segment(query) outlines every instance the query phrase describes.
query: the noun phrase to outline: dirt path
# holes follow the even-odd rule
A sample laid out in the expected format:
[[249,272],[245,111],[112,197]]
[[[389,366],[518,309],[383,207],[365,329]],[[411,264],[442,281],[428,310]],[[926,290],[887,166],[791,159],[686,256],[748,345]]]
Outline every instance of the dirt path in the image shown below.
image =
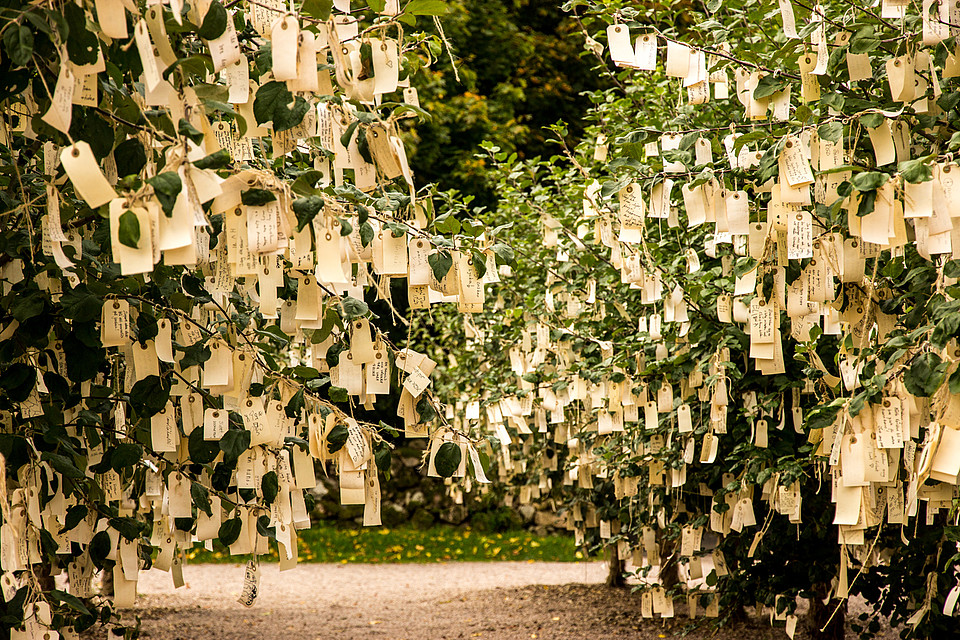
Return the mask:
[[[606,566],[602,563],[452,563],[448,564],[354,565],[307,564],[281,574],[276,565],[263,564],[260,597],[250,610],[237,603],[245,567],[233,565],[187,565],[183,571],[187,586],[174,591],[169,575],[155,570],[141,574],[137,613],[143,621],[142,637],[151,640],[438,640],[469,638],[492,640],[542,639],[547,640],[650,640],[677,636],[689,622],[679,609],[674,620],[642,620],[637,597],[626,590],[605,588]],[[734,640],[784,639],[787,634],[764,623],[751,622],[727,628],[716,636],[707,628],[686,637]]]

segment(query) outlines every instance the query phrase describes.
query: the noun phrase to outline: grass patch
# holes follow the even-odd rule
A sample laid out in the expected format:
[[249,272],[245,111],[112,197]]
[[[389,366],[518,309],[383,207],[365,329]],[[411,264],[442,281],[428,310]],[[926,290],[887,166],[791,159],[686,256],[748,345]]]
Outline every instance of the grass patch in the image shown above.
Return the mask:
[[[327,526],[319,526],[298,532],[299,561],[322,563],[419,563],[462,561],[552,561],[569,562],[583,560],[582,554],[576,550],[573,537],[556,535],[537,536],[523,530],[500,533],[483,533],[466,528],[436,527],[425,530],[410,527],[386,528],[341,529]],[[186,553],[188,561],[195,563],[241,563],[249,559],[249,555],[232,556],[215,540],[214,551],[208,551],[198,544]],[[264,561],[277,561],[277,546],[272,542],[269,554],[260,557]]]

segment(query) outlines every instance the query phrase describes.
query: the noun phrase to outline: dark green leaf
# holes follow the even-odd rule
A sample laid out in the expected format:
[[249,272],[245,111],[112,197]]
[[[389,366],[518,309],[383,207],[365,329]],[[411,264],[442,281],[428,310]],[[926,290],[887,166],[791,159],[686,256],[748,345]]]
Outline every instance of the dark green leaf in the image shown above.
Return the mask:
[[244,205],[249,206],[262,206],[277,200],[276,194],[272,191],[266,189],[256,188],[252,188],[246,190],[241,193],[241,200]]
[[369,312],[369,308],[366,303],[347,295],[340,301],[344,312],[344,318],[346,321],[350,321],[356,318],[365,316]]
[[227,26],[228,15],[226,10],[218,0],[214,0],[210,5],[198,33],[200,37],[206,40],[215,40],[223,34]]
[[136,443],[128,442],[130,443],[122,443],[116,446],[111,453],[110,464],[115,471],[119,472],[123,469],[134,466],[142,459],[142,447]]
[[228,166],[232,160],[229,152],[225,148],[206,156],[194,162],[194,166],[199,169],[212,169],[210,170],[220,169]]
[[439,251],[428,256],[428,262],[433,272],[435,278],[439,281],[447,274],[452,266],[453,262],[452,258],[449,252],[445,251]]
[[128,210],[119,216],[118,237],[121,244],[136,249],[138,245],[141,235],[140,224],[136,214]]
[[122,142],[114,149],[113,153],[119,176],[121,177],[139,174],[146,164],[147,160],[143,145],[137,138],[131,138]]
[[851,182],[856,189],[860,191],[869,191],[874,190],[885,184],[889,177],[886,173],[874,171],[870,172],[863,172],[859,173],[852,178]]
[[41,459],[51,464],[55,470],[67,477],[75,479],[85,478],[85,474],[76,466],[71,457],[48,451],[41,454]]
[[248,430],[229,429],[222,437],[219,443],[220,450],[224,452],[224,460],[230,462],[237,460],[241,454],[245,452],[250,446],[251,434]]
[[324,207],[323,197],[312,195],[307,197],[295,199],[292,203],[292,207],[297,219],[297,228],[298,232],[303,230],[316,216]]
[[69,33],[67,39],[67,50],[70,62],[76,65],[94,64],[97,60],[99,51],[99,40],[95,34],[86,28],[86,14],[82,7],[74,3],[64,3],[63,8],[63,15],[66,22],[69,26]]
[[284,82],[272,81],[263,85],[257,92],[254,103],[254,115],[259,125],[272,121],[274,132],[280,132],[291,129],[300,123],[309,108],[309,104],[300,96],[294,97]]
[[327,444],[328,452],[332,454],[340,450],[346,443],[348,436],[348,429],[346,425],[341,423],[333,427],[327,435]]
[[361,239],[361,243],[363,247],[369,246],[375,236],[375,232],[372,226],[368,221],[364,221],[360,226],[359,233]]
[[278,478],[275,471],[269,471],[261,478],[261,489],[264,500],[268,505],[274,502],[278,494],[279,490]]
[[328,21],[333,5],[333,0],[305,0],[302,6],[302,12],[323,22]]
[[903,381],[908,392],[916,396],[928,397],[933,395],[942,382],[948,363],[943,362],[937,354],[930,352],[925,352],[914,358],[909,369],[904,373]]
[[242,529],[242,521],[238,516],[222,523],[218,532],[218,537],[221,544],[228,547],[238,540]]
[[451,442],[445,442],[440,446],[435,455],[434,462],[434,467],[438,474],[443,477],[452,477],[457,471],[461,463],[462,455],[459,445]]
[[216,458],[220,450],[219,445],[217,441],[209,441],[204,439],[202,426],[198,426],[189,434],[188,441],[188,451],[191,462],[198,464],[208,464],[213,462]]
[[130,405],[139,417],[151,417],[164,409],[169,398],[170,386],[159,377],[155,375],[150,375],[135,383],[130,392]]
[[152,186],[164,212],[167,217],[172,217],[174,207],[178,196],[182,188],[182,182],[179,176],[176,172],[171,171],[161,173],[154,177],[147,180],[147,183]]
[[195,481],[191,483],[191,496],[193,503],[197,508],[208,516],[212,516],[212,509],[207,488]]
[[8,57],[15,66],[25,66],[29,63],[33,53],[34,41],[33,32],[25,25],[10,24],[5,33],[3,38],[6,52]]
[[754,100],[760,100],[770,96],[784,89],[787,83],[783,78],[771,74],[764,76],[760,79],[754,92]]

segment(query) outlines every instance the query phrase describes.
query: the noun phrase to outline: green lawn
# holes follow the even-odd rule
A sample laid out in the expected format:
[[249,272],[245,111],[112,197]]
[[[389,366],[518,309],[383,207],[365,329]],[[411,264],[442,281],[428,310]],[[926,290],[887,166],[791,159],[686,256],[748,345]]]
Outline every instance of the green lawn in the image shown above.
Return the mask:
[[[425,530],[408,527],[395,528],[375,527],[358,530],[320,526],[299,532],[299,561],[304,562],[333,563],[379,563],[471,561],[577,561],[584,558],[575,548],[573,536],[537,536],[523,530],[500,533],[487,533],[452,527],[435,527]],[[215,551],[207,551],[199,544],[187,552],[188,562],[237,563],[246,561],[250,556],[230,556],[222,546],[215,542]],[[260,559],[267,561],[277,561],[276,543],[271,543],[270,553]]]

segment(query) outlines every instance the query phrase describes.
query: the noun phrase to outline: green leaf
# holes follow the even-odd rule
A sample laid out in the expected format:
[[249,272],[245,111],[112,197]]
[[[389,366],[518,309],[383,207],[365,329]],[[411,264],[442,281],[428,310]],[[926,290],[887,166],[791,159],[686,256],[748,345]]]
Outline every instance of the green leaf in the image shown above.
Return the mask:
[[65,604],[76,611],[84,614],[88,616],[92,615],[90,612],[79,598],[69,593],[56,589],[52,589],[50,592],[51,597],[56,601]]
[[212,509],[207,488],[195,481],[191,483],[191,497],[194,505],[208,516],[212,516]]
[[136,214],[129,210],[121,214],[119,218],[118,236],[121,244],[136,249],[138,245],[141,235],[140,224]]
[[139,417],[150,417],[160,412],[166,405],[169,398],[170,390],[169,384],[165,384],[161,378],[155,375],[150,375],[135,383],[129,394],[130,405]]
[[41,454],[41,460],[48,462],[53,466],[55,470],[66,477],[77,479],[84,478],[85,474],[75,465],[73,459],[67,456],[48,451]]
[[188,452],[192,463],[201,464],[208,464],[213,462],[216,458],[220,450],[218,442],[205,440],[202,426],[198,426],[188,435]]
[[218,537],[221,544],[228,547],[237,541],[240,535],[242,528],[242,521],[238,516],[222,523],[218,532]]
[[447,274],[452,266],[453,262],[452,258],[449,252],[445,251],[439,251],[439,252],[428,255],[428,262],[436,279],[439,281]]
[[375,231],[369,221],[364,221],[360,226],[359,233],[362,246],[365,247],[369,246],[375,235]]
[[960,278],[960,259],[955,259],[947,262],[944,266],[944,276],[951,278]]
[[219,442],[219,448],[224,454],[224,460],[228,462],[232,462],[238,459],[250,446],[251,435],[250,431],[238,429],[229,429],[221,438]]
[[933,179],[931,167],[927,163],[936,157],[934,156],[927,156],[922,158],[918,158],[898,163],[898,170],[901,174],[906,182],[911,183],[920,183],[929,181]]
[[33,33],[27,26],[23,25],[10,24],[3,36],[5,49],[8,57],[15,66],[26,66],[30,61],[33,53],[34,41]]
[[420,398],[416,406],[416,410],[419,417],[419,423],[426,424],[435,420],[438,416],[433,406],[430,402],[427,394],[423,394]]
[[908,392],[916,396],[928,397],[933,395],[942,382],[949,363],[943,362],[937,354],[930,352],[926,352],[919,355],[913,360],[909,369],[904,373],[903,380]]
[[142,457],[142,448],[138,443],[122,443],[116,446],[112,451],[110,461],[111,467],[119,473],[123,469],[132,467],[140,461]]
[[302,7],[302,12],[323,22],[328,21],[333,5],[333,0],[304,0]]
[[450,213],[447,213],[436,218],[434,222],[437,233],[449,234],[453,235],[459,233],[461,229],[461,224],[459,220]]
[[22,324],[28,320],[40,315],[45,312],[47,304],[47,297],[43,292],[36,289],[32,289],[15,297],[12,311],[15,319]]
[[860,29],[852,36],[849,49],[850,53],[857,54],[868,53],[879,47],[881,43],[880,39],[874,36],[874,26],[865,26]]
[[389,435],[395,438],[399,437],[400,433],[397,429],[387,424],[381,420],[379,424],[380,429],[384,431]]
[[447,12],[448,5],[441,0],[411,0],[404,6],[403,13],[411,15],[421,15],[440,16]]
[[784,79],[772,74],[767,74],[760,79],[754,92],[754,99],[759,100],[770,96],[784,89],[787,83]]
[[294,97],[284,82],[272,81],[261,86],[256,95],[253,108],[255,118],[258,124],[263,124],[272,121],[274,132],[280,132],[291,129],[300,123],[309,108],[309,104],[300,96]]
[[359,124],[359,120],[354,120],[349,124],[343,132],[340,137],[340,142],[343,147],[349,147],[352,138]]
[[228,166],[232,160],[229,152],[225,148],[198,160],[193,163],[196,168],[201,169],[208,169],[212,170],[224,168]]
[[485,255],[475,249],[470,251],[472,258],[471,262],[478,279],[482,279],[486,272],[486,264]]
[[852,177],[851,182],[856,189],[863,192],[875,190],[885,184],[889,177],[886,173],[874,171],[870,172],[862,172]]
[[391,460],[391,448],[387,443],[381,442],[377,448],[374,455],[376,465],[379,471],[385,475],[390,474]]
[[86,28],[87,19],[84,9],[75,3],[69,2],[63,5],[63,14],[65,21],[69,26],[69,32],[67,38],[67,51],[70,62],[76,65],[84,65],[96,63],[99,52],[99,40],[96,34]]
[[121,178],[127,176],[139,174],[146,164],[147,160],[143,145],[137,138],[130,138],[117,145],[113,152],[115,163],[118,169],[118,174]]
[[91,559],[96,567],[103,568],[103,562],[111,551],[112,547],[109,534],[105,531],[100,531],[94,535],[89,544],[88,549]]
[[867,128],[873,129],[878,127],[884,122],[884,116],[879,113],[869,113],[859,117],[860,124]]
[[843,134],[843,126],[841,122],[832,121],[822,124],[818,129],[818,134],[820,138],[832,142],[836,142],[840,140]]
[[300,232],[309,224],[324,207],[324,201],[322,197],[313,195],[303,198],[298,198],[292,202],[292,207],[297,219],[297,231]]
[[267,504],[271,504],[275,501],[279,491],[278,477],[275,471],[269,471],[261,478],[261,490],[264,500]]
[[77,504],[68,508],[64,521],[64,527],[59,533],[63,533],[73,529],[88,515],[88,510],[85,505]]
[[182,182],[178,174],[172,171],[161,173],[154,177],[147,180],[147,183],[151,185],[158,200],[165,214],[168,218],[172,216],[176,200],[182,188]]
[[341,301],[345,320],[350,321],[356,318],[365,316],[369,311],[368,305],[364,302],[347,295]]
[[340,450],[346,443],[348,436],[348,429],[346,425],[341,423],[333,427],[326,437],[328,452],[332,454]]
[[955,395],[960,393],[960,367],[949,376],[948,386],[950,393]]
[[228,14],[226,10],[218,0],[214,0],[210,5],[198,33],[200,37],[208,41],[217,39],[224,33],[227,27]]
[[377,13],[381,13],[384,11],[386,4],[386,0],[370,0],[368,3],[370,9]]
[[272,191],[266,189],[256,188],[253,188],[242,191],[241,195],[241,201],[246,206],[262,206],[277,200],[276,194]]
[[514,249],[503,243],[496,243],[491,248],[495,255],[497,264],[515,265],[516,261]]
[[434,459],[434,467],[438,474],[443,477],[451,477],[457,472],[462,458],[462,453],[458,444],[450,442],[445,442],[438,449]]
[[185,118],[181,118],[178,123],[178,133],[182,136],[188,139],[198,146],[202,144],[205,135]]
[[13,363],[5,368],[0,376],[0,389],[3,389],[10,400],[14,402],[22,402],[26,400],[36,385],[37,379],[37,371],[30,365],[23,363]]

